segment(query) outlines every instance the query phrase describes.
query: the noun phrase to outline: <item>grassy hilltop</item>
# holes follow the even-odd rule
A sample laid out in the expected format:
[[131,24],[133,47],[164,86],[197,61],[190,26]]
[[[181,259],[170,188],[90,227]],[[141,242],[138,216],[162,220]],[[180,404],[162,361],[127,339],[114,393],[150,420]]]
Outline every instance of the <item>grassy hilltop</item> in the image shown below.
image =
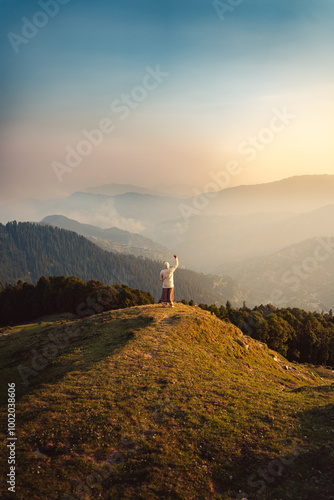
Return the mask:
[[[198,308],[177,304],[174,309],[164,309],[157,305],[148,305],[107,312],[79,320],[70,315],[43,319],[38,323],[3,330],[0,338],[2,375],[2,411],[6,416],[7,382],[16,382],[17,479],[15,496],[19,499],[162,499],[202,499],[295,500],[334,499],[333,465],[334,461],[334,380],[332,371],[292,364],[263,344],[245,336],[235,327]],[[11,498],[4,480],[7,470],[7,447],[1,446],[1,498]]]

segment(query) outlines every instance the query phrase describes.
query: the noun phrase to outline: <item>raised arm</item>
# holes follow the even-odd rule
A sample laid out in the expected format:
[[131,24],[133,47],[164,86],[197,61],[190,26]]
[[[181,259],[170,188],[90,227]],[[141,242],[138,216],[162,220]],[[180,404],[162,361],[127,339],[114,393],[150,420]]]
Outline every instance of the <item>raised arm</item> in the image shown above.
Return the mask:
[[175,271],[179,264],[178,260],[178,256],[175,254],[174,256],[175,260],[175,264],[172,268],[173,271]]

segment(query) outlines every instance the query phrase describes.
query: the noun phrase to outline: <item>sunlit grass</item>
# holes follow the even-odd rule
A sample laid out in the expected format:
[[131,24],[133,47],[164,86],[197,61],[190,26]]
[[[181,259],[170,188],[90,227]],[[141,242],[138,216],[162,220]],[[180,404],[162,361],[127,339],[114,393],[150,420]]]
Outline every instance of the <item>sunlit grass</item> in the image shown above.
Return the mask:
[[[16,498],[62,498],[65,494],[77,498],[137,499],[164,498],[173,499],[208,498],[235,499],[240,491],[249,492],[249,498],[308,498],[308,492],[330,491],[331,476],[324,463],[320,484],[312,474],[322,448],[333,442],[333,380],[318,369],[290,364],[264,346],[254,340],[243,337],[240,331],[198,308],[179,304],[173,309],[162,309],[157,304],[104,313],[84,320],[25,326],[4,339],[2,355],[6,381],[16,381],[18,390],[17,421],[19,437],[17,454],[20,458],[20,475]],[[50,344],[49,334],[67,334],[67,341],[45,368],[38,370],[27,386],[23,384],[17,369],[17,364],[32,365],[31,349],[41,352]],[[289,462],[277,477],[271,463],[281,457]],[[257,471],[269,468],[269,482]],[[330,463],[333,447],[324,452]],[[296,369],[285,370],[286,364]]]

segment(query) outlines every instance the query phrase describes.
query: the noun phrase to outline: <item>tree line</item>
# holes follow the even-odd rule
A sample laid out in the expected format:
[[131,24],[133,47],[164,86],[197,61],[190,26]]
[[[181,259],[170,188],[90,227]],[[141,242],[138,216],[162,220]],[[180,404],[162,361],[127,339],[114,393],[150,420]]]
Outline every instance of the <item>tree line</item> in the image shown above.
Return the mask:
[[277,308],[270,304],[257,306],[251,309],[245,305],[241,308],[233,308],[229,301],[219,307],[215,305],[199,304],[202,309],[211,311],[220,319],[234,324],[246,335],[267,344],[269,348],[274,350],[281,354],[290,361],[320,365],[334,366],[334,319],[332,310],[327,313],[308,312],[298,308]]
[[81,317],[106,311],[139,305],[151,304],[155,302],[151,294],[137,289],[133,289],[125,285],[107,286],[98,281],[92,280],[87,283],[75,277],[55,276],[46,277],[42,276],[38,281],[37,285],[20,281],[14,286],[10,285],[4,286],[0,284],[0,326],[7,326],[35,320],[43,316],[68,312],[73,313]]
[[[7,326],[35,320],[43,316],[69,312],[81,317],[115,309],[155,303],[153,296],[148,292],[118,284],[109,286],[95,280],[85,282],[76,277],[56,276],[42,276],[36,284],[20,281],[15,285],[0,285],[0,326]],[[291,361],[323,365],[334,366],[334,318],[332,310],[328,313],[308,312],[298,308],[277,308],[271,304],[257,306],[251,309],[245,305],[241,308],[234,308],[228,300],[225,306],[198,304],[202,309],[210,311],[223,321],[233,323],[246,335],[267,344],[269,348],[275,350]],[[195,306],[195,302],[182,299],[181,303]]]

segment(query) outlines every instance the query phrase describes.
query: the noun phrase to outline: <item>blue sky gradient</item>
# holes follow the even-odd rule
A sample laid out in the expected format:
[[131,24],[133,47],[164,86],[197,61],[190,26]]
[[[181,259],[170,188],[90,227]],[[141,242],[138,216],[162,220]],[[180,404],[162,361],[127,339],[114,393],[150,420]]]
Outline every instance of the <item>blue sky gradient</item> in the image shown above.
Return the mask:
[[[151,186],[162,182],[187,183],[201,190],[210,173],[220,171],[229,160],[237,160],[244,167],[232,185],[266,182],[294,175],[314,173],[334,173],[332,132],[334,121],[334,71],[332,63],[334,40],[334,2],[330,0],[244,0],[227,12],[222,21],[212,2],[204,0],[96,0],[71,0],[65,5],[59,5],[59,12],[27,42],[18,45],[16,54],[9,37],[10,32],[22,37],[23,17],[32,20],[41,7],[39,1],[5,0],[0,2],[1,62],[1,163],[0,202],[27,197],[61,196],[86,187],[111,182],[130,182]],[[75,147],[82,138],[82,130],[95,128],[101,120],[108,117],[116,122],[116,130],[87,156],[76,170],[66,173],[60,183],[52,167],[55,161],[64,162],[66,146]],[[122,121],[111,109],[111,103],[142,83],[148,65],[154,69],[157,65],[170,75]],[[240,144],[267,128],[274,109],[288,109],[295,119],[249,162],[246,155],[240,154]]]

